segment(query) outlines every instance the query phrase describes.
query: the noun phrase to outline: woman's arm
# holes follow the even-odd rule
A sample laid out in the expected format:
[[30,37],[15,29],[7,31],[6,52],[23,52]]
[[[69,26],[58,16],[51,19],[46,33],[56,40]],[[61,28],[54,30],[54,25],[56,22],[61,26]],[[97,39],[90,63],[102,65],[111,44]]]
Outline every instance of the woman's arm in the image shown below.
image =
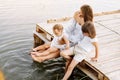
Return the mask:
[[95,46],[95,54],[96,52],[95,57],[92,58],[93,61],[97,61],[99,53],[98,43],[96,42],[91,43]]
[[68,26],[66,26],[64,32],[65,30],[65,33],[69,34],[69,36],[74,29],[76,25],[76,21],[73,17],[68,23]]

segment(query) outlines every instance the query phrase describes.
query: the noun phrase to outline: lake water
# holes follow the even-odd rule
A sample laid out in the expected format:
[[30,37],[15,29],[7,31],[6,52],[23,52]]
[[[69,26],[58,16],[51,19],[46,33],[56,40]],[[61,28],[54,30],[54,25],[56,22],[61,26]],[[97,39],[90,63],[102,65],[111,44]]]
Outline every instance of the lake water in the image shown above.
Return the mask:
[[[116,7],[120,5],[120,0],[114,1],[116,0],[110,0],[109,3],[106,1],[102,0],[96,0],[95,2],[92,0],[74,0],[76,1],[70,0],[0,0],[0,67],[4,73],[6,78],[6,80],[59,80],[63,77],[64,73],[64,68],[63,70],[64,64],[64,60],[61,58],[50,60],[40,64],[33,61],[29,55],[28,54],[30,50],[33,46],[33,31],[35,28],[35,24],[38,23],[46,21],[47,19],[64,17],[68,16],[72,16],[75,11],[78,10],[81,5],[86,3],[91,5],[93,7],[94,11],[94,12],[98,12],[116,10],[120,8]],[[72,76],[71,76],[70,80],[79,80],[84,77],[87,77],[83,80],[90,80],[87,76],[77,69],[75,69]],[[105,3],[103,4],[98,4],[100,3]],[[111,7],[112,4],[112,9]],[[104,10],[103,8],[104,6]]]

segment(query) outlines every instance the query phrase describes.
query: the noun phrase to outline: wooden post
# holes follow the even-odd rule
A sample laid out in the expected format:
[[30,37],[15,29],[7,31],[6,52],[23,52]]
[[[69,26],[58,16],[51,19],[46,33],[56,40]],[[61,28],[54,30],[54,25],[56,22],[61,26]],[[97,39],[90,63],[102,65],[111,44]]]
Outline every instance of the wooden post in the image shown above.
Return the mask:
[[[33,34],[34,40],[34,47],[36,47],[40,45],[44,44],[43,40],[39,38],[36,34]],[[41,31],[39,25],[36,24],[36,32],[41,33],[41,34],[44,33],[42,30]]]
[[40,45],[44,44],[44,42],[35,34],[33,34],[34,38],[34,48]]

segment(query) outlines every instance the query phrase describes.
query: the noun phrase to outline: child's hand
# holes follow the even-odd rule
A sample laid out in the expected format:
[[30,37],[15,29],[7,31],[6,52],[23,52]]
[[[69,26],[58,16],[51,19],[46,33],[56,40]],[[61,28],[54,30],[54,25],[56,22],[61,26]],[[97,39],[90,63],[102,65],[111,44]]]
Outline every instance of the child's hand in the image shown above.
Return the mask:
[[92,61],[96,61],[97,63],[98,58],[94,57],[91,58]]

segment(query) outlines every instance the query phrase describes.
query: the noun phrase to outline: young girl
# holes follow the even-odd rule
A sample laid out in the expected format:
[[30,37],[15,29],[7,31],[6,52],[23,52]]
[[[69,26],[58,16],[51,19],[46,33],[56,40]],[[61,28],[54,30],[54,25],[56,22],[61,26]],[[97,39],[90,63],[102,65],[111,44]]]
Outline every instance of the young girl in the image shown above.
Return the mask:
[[86,58],[87,54],[89,54],[89,52],[91,52],[95,47],[95,51],[96,53],[95,57],[92,58],[92,60],[97,60],[98,56],[98,45],[96,35],[96,33],[93,23],[88,21],[87,23],[86,21],[82,27],[82,30],[84,37],[80,42],[77,42],[79,43],[70,49],[71,50],[71,54],[75,54],[74,58],[73,59],[68,67],[67,72],[66,71],[65,75],[62,80],[68,80],[68,79],[72,72],[75,66],[84,59]]
[[[54,38],[51,43],[50,47],[46,50],[40,53],[41,52],[31,52],[32,58],[36,61],[41,62],[45,60],[47,60],[47,58],[43,58],[53,52],[56,52],[58,50],[68,49],[69,47],[69,40],[68,40],[63,32],[63,26],[59,24],[57,24],[53,26],[53,31],[55,35]],[[49,59],[49,58],[48,57],[48,59]]]

